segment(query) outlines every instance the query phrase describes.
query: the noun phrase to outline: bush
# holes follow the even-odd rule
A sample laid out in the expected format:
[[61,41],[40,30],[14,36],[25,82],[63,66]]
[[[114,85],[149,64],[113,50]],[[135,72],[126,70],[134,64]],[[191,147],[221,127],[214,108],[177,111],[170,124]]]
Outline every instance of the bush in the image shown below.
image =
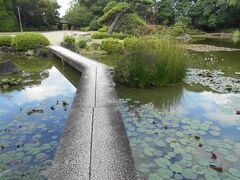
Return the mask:
[[98,29],[98,32],[107,32],[109,28],[108,26],[103,26],[102,28]]
[[75,43],[65,42],[61,42],[61,46],[68,49],[72,51],[75,51],[76,53],[77,49],[76,44]]
[[0,46],[9,46],[10,48],[12,40],[14,37],[12,36],[0,36]]
[[125,50],[127,50],[129,52],[133,52],[137,49],[137,45],[139,40],[139,38],[127,38],[125,39],[124,40],[124,46]]
[[101,46],[100,46],[102,50],[104,50],[108,53],[110,54],[115,53],[122,53],[123,47],[123,45],[119,40],[111,38],[109,38],[107,39],[102,41]]
[[47,38],[41,34],[39,33],[20,33],[15,36],[12,41],[11,46],[18,51],[25,51],[34,49],[34,47],[39,45],[46,46],[50,44]]
[[115,66],[115,77],[116,81],[131,86],[143,88],[146,87],[159,87],[174,83],[181,81],[184,77],[186,72],[186,63],[189,57],[186,50],[181,47],[178,42],[172,40],[166,39],[151,39],[141,38],[137,40],[127,40],[124,42],[132,45],[128,46],[134,48],[130,48],[122,60],[118,61]]
[[86,27],[84,27],[80,29],[82,31],[87,32],[85,31],[90,31],[90,27],[88,26]]
[[96,20],[92,20],[94,21],[91,21],[89,25],[91,31],[92,30],[97,30],[103,26]]
[[107,33],[93,33],[91,37],[93,39],[103,39],[110,38],[123,39],[127,38],[127,35],[119,33],[112,33],[111,35]]
[[101,46],[100,45],[99,43],[93,43],[92,42],[91,47],[93,47],[94,50],[99,50],[97,49]]
[[177,36],[185,33],[185,25],[180,21],[176,23],[175,24],[172,31],[173,35]]
[[75,44],[76,42],[75,38],[73,36],[67,35],[64,37],[64,42],[71,43]]
[[87,40],[83,39],[79,39],[77,43],[78,47],[81,48],[85,48],[87,45]]

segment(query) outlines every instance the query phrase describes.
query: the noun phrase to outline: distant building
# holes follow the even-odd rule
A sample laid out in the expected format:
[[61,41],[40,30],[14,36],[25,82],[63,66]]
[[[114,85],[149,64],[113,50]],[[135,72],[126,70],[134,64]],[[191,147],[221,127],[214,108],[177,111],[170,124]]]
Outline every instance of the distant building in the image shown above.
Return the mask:
[[70,22],[63,18],[61,18],[57,26],[58,26],[58,30],[70,30],[71,26]]

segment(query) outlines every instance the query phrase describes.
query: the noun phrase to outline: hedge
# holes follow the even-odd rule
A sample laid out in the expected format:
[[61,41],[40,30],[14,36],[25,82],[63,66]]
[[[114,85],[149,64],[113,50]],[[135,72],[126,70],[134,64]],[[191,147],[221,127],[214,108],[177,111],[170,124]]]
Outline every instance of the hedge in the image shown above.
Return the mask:
[[12,40],[14,37],[12,36],[0,36],[0,46],[9,46],[10,48]]
[[21,33],[15,36],[11,44],[12,48],[16,49],[18,51],[25,51],[34,49],[35,47],[39,45],[46,46],[50,44],[47,38],[41,34],[39,33],[32,33],[26,32],[28,33]]

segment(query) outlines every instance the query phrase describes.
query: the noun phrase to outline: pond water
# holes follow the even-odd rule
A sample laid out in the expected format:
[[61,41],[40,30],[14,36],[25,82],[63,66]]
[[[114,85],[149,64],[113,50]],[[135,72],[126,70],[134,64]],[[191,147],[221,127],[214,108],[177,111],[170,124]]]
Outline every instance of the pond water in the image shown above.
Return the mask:
[[63,65],[61,61],[53,58],[49,59],[15,57],[7,56],[0,56],[0,61],[8,59],[13,60],[19,69],[19,73],[8,76],[0,76],[1,80],[9,77],[21,80],[21,84],[5,89],[0,89],[0,175],[0,179],[45,179],[49,168],[52,163],[56,149],[58,143],[65,124],[76,89],[74,85],[77,85],[80,79],[79,73],[75,70],[67,65]]
[[[206,179],[210,180],[227,179],[240,179],[240,116],[238,111],[240,111],[240,93],[233,92],[225,93],[214,90],[201,84],[188,84],[184,83],[175,84],[168,87],[156,89],[147,89],[141,90],[117,85],[117,89],[120,100],[119,100],[124,121],[140,179],[144,180],[179,179]],[[189,68],[194,68],[220,71],[225,78],[231,77],[240,80],[240,52],[214,52],[199,53],[191,52],[192,58],[189,64]],[[117,60],[122,57],[109,56],[107,57],[98,57],[99,61],[103,62],[111,66]],[[218,46],[230,47],[231,44],[224,42]]]

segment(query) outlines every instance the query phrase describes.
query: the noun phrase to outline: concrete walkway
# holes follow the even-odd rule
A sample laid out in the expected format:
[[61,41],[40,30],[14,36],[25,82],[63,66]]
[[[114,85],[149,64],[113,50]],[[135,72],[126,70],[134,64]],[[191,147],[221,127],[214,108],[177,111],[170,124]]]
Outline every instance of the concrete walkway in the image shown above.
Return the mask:
[[121,115],[117,96],[115,90],[114,84],[112,80],[110,72],[107,66],[70,51],[59,46],[54,45],[49,47],[54,54],[78,70],[82,72],[81,80],[75,96],[69,116],[56,153],[52,168],[49,175],[49,179],[60,180],[133,180],[137,179],[137,175],[132,154]]

